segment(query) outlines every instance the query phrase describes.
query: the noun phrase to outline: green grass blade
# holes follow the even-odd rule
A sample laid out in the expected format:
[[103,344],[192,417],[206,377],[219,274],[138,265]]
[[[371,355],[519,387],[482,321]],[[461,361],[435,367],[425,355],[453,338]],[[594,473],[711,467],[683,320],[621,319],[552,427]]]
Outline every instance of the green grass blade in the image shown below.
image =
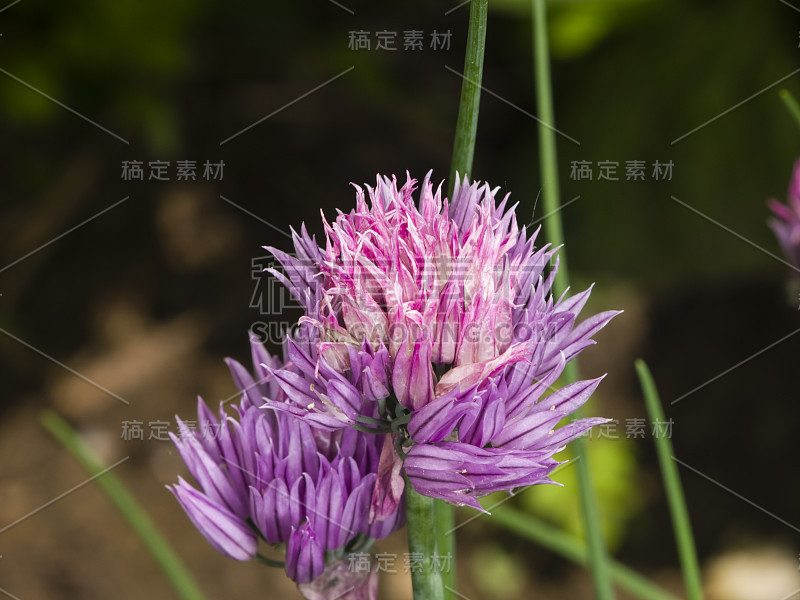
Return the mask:
[[[535,75],[539,124],[540,163],[543,189],[542,196],[544,211],[548,216],[544,223],[545,234],[552,246],[562,246],[564,238],[561,220],[552,88],[547,30],[546,0],[532,0]],[[614,594],[609,566],[609,558],[600,523],[598,505],[587,454],[586,442],[582,437],[572,442],[572,450],[575,456],[581,458],[576,466],[581,510],[588,547],[589,564],[592,572],[595,593],[598,600],[613,600]],[[553,287],[556,298],[562,295],[568,285],[567,253],[562,249],[559,254],[559,269]],[[567,366],[564,372],[567,383],[576,382],[579,378],[577,363],[574,359]]]
[[[673,525],[687,596],[691,600],[703,600],[700,572],[692,530],[682,486],[674,456],[671,440],[668,435],[653,435]],[[657,390],[649,368],[643,360],[639,359],[635,364],[642,389],[649,418],[652,423],[665,423],[664,414]]]
[[[179,596],[185,600],[206,600],[206,598],[181,560],[140,505],[114,474],[107,472],[97,478],[96,482],[118,509],[145,546]],[[59,415],[47,409],[41,415],[40,419],[44,427],[65,447],[90,475],[96,475],[104,471],[104,466],[80,437]]]
[[792,117],[800,128],[800,105],[791,93],[786,89],[782,89],[778,92],[780,97],[783,101]]
[[[488,15],[488,0],[472,0],[471,5],[461,93],[458,112],[449,183],[449,194],[451,198],[458,172],[459,177],[471,176],[476,139]],[[451,533],[455,527],[454,506],[438,499],[435,504],[436,535],[439,553],[443,556],[451,556],[450,569],[441,574],[446,592],[446,597],[452,600],[456,598],[456,581],[457,577],[455,540],[456,536]]]

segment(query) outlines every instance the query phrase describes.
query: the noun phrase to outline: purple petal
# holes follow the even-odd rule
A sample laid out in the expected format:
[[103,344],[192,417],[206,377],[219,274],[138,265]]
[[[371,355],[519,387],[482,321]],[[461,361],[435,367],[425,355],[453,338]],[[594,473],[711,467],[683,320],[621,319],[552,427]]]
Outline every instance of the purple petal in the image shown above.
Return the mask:
[[231,558],[242,561],[251,559],[255,556],[257,549],[257,537],[251,527],[243,520],[192,487],[179,477],[179,484],[167,487],[175,496],[197,529],[217,551]]
[[504,427],[506,420],[504,398],[496,394],[496,387],[493,383],[492,390],[483,394],[479,403],[479,409],[468,412],[459,426],[459,440],[466,443],[482,448],[494,439]]
[[497,448],[524,449],[539,448],[543,444],[552,445],[546,439],[552,435],[552,428],[565,416],[570,414],[587,401],[599,384],[602,378],[593,380],[583,381],[565,386],[537,403],[533,412],[507,423],[502,432],[493,439],[493,446]]
[[224,360],[228,366],[237,388],[252,406],[260,406],[263,402],[261,390],[247,370],[239,363],[231,358]]
[[315,533],[309,523],[305,523],[298,528],[294,528],[287,542],[285,568],[287,576],[299,584],[309,583],[321,575],[325,570],[324,557],[324,548],[318,541]]
[[403,464],[402,459],[398,456],[394,446],[395,442],[395,435],[385,435],[378,465],[377,479],[370,506],[370,521],[381,521],[386,519],[396,512],[402,497],[404,486],[404,482],[401,472]]
[[[246,489],[235,489],[230,480],[218,465],[209,455],[193,435],[186,436],[181,440],[170,433],[171,437],[188,468],[203,490],[213,501],[224,506],[239,516],[244,516],[246,512],[244,497],[246,493]],[[183,429],[188,431],[182,421],[178,420]]]
[[459,442],[443,442],[436,444],[416,445],[410,449],[405,461],[406,474],[417,492],[453,503],[468,505],[485,512],[476,499],[490,493],[538,483],[548,483],[548,475],[558,463],[547,456],[537,452],[492,448],[479,448]]
[[457,398],[458,388],[453,393],[437,398],[421,409],[414,412],[408,425],[409,435],[418,443],[428,443],[442,441],[453,431],[462,417],[469,412],[476,410],[479,405],[476,401]]

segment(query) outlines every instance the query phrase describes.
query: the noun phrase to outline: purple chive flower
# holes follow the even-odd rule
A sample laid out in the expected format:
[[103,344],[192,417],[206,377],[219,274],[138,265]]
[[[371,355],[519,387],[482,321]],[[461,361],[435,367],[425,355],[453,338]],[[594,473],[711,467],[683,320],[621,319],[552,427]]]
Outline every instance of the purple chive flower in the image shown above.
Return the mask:
[[[237,560],[247,560],[256,557],[259,537],[269,544],[286,544],[286,574],[299,584],[308,584],[322,575],[326,568],[325,555],[340,557],[370,540],[382,538],[404,524],[401,506],[380,521],[370,519],[369,509],[376,482],[382,436],[371,436],[352,429],[319,430],[285,412],[262,409],[265,397],[277,402],[285,402],[285,394],[270,373],[270,369],[281,369],[281,373],[296,373],[290,365],[284,368],[279,361],[268,354],[254,335],[251,344],[256,379],[236,361],[227,361],[243,400],[235,408],[238,418],[227,416],[221,403],[218,419],[199,399],[197,429],[191,429],[179,419],[180,438],[172,438],[191,473],[199,485],[200,491],[182,479],[170,488],[196,527],[219,552]],[[368,598],[354,593],[349,598]]]
[[289,289],[307,313],[288,344],[290,361],[304,376],[285,370],[273,371],[286,396],[285,401],[267,401],[267,405],[325,429],[354,428],[393,433],[383,444],[371,512],[376,519],[392,512],[403,490],[402,467],[416,490],[427,495],[480,508],[476,498],[495,491],[544,482],[558,463],[551,457],[566,444],[603,419],[582,419],[556,430],[555,425],[585,402],[600,380],[583,381],[547,394],[568,361],[593,342],[591,338],[618,312],[605,312],[575,323],[592,290],[556,299],[549,293],[557,267],[547,268],[557,249],[534,246],[538,230],[530,235],[519,225],[507,197],[496,203],[497,189],[464,180],[457,183],[452,200],[442,199],[441,184],[435,193],[428,174],[423,183],[418,203],[413,197],[416,181],[409,178],[399,190],[396,180],[378,176],[376,188],[356,188],[356,209],[325,222],[326,245],[323,251],[304,229],[294,235],[295,257],[269,247],[286,272],[272,271]]
[[776,236],[780,245],[788,260],[796,269],[800,269],[800,160],[795,163],[793,174],[788,193],[788,203],[784,205],[773,199],[767,203],[776,217],[769,220],[769,224]]

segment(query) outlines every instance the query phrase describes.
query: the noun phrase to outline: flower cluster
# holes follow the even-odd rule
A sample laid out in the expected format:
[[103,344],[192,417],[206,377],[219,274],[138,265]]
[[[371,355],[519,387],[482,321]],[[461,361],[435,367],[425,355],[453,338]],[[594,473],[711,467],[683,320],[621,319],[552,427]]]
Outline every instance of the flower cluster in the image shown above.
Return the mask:
[[481,509],[476,499],[491,492],[544,482],[558,463],[553,457],[567,443],[604,419],[581,419],[555,430],[555,425],[587,400],[600,380],[582,381],[548,393],[569,360],[593,342],[591,337],[618,313],[610,310],[575,324],[591,290],[555,300],[549,292],[558,266],[548,269],[557,249],[535,246],[536,234],[519,227],[507,197],[496,203],[497,189],[464,180],[457,183],[452,200],[442,199],[441,186],[434,193],[429,174],[423,183],[418,204],[412,196],[417,182],[409,177],[399,190],[395,179],[379,177],[367,200],[363,189],[357,186],[356,209],[325,222],[326,247],[320,249],[304,227],[294,235],[294,256],[269,247],[286,272],[275,272],[306,312],[288,345],[291,368],[271,370],[286,396],[283,400],[267,399],[264,406],[296,416],[316,428],[331,430],[355,428],[385,435],[370,516],[383,519],[396,510],[404,485],[402,470],[418,493]]
[[780,245],[788,260],[796,269],[800,270],[800,160],[795,165],[788,193],[788,203],[784,205],[773,199],[769,202],[769,206],[776,217],[770,219],[769,224],[776,236]]
[[286,551],[285,569],[307,598],[375,598],[375,573],[358,582],[343,570],[343,557],[390,533],[403,524],[403,493],[407,481],[420,494],[481,509],[478,497],[546,481],[558,463],[554,455],[583,432],[607,419],[584,418],[556,427],[588,399],[601,380],[580,381],[557,389],[553,387],[566,366],[617,313],[611,310],[577,321],[592,289],[554,299],[551,289],[557,270],[556,248],[535,246],[537,234],[519,226],[507,197],[497,203],[497,190],[463,179],[449,201],[432,185],[428,174],[415,201],[416,181],[410,178],[398,189],[397,180],[379,176],[375,188],[357,188],[356,209],[324,222],[325,248],[320,248],[304,227],[293,233],[294,255],[269,247],[284,271],[272,270],[302,306],[304,315],[284,341],[283,361],[270,356],[256,338],[251,338],[254,376],[234,360],[228,363],[242,398],[233,418],[220,407],[218,418],[199,400],[198,428],[219,430],[207,437],[179,422],[180,437],[172,437],[200,490],[181,479],[171,489],[197,528],[219,552],[242,561],[258,556],[259,538]]
[[[306,584],[318,578],[325,570],[325,552],[357,549],[358,544],[385,537],[404,523],[401,507],[381,521],[369,519],[369,507],[377,476],[378,460],[382,439],[350,429],[327,431],[311,428],[308,424],[285,413],[260,408],[266,398],[281,403],[285,395],[268,372],[272,369],[292,370],[268,354],[254,336],[251,341],[255,378],[239,363],[229,359],[228,364],[242,399],[236,410],[238,419],[227,415],[221,405],[218,419],[200,399],[198,405],[198,430],[192,430],[179,420],[180,438],[171,436],[202,492],[183,480],[170,488],[196,527],[219,552],[238,560],[249,560],[257,555],[259,537],[269,544],[286,546],[285,570],[288,576],[300,584]],[[201,435],[209,429],[219,433],[214,436]]]

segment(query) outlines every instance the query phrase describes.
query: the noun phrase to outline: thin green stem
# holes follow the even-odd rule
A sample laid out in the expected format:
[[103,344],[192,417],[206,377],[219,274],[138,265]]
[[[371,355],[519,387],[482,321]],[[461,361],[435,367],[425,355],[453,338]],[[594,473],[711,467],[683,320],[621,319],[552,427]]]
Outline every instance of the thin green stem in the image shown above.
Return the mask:
[[277,561],[269,558],[257,552],[255,559],[261,563],[267,566],[275,568],[281,568],[281,569],[285,568],[285,563],[281,561]]
[[[507,506],[492,508],[492,521],[505,528],[550,550],[579,565],[588,566],[588,553],[585,545],[579,539],[543,522],[527,513]],[[610,564],[610,571],[614,580],[622,588],[642,600],[679,600],[639,573],[622,564],[612,560]]]
[[[202,600],[206,598],[181,560],[140,505],[114,474],[107,472],[96,478],[96,482],[118,509],[145,546],[179,596],[185,600]],[[40,419],[43,425],[73,456],[90,475],[94,476],[104,471],[104,466],[74,430],[55,412],[47,410],[42,413]]]
[[781,89],[779,92],[780,97],[785,104],[789,112],[794,119],[797,125],[800,127],[800,105],[790,92],[786,89]]
[[437,568],[438,557],[435,506],[433,498],[419,494],[413,488],[407,476],[405,482],[405,497],[406,517],[409,553],[413,556],[421,558],[422,567],[411,571],[413,595],[414,600],[441,600],[445,597],[441,569]]
[[[542,184],[542,198],[544,213],[548,215],[543,224],[546,238],[555,246],[562,245],[564,238],[560,207],[560,192],[558,174],[554,116],[547,30],[546,0],[533,0],[534,56],[537,102],[539,122],[538,130],[539,134],[540,165]],[[553,287],[556,296],[560,296],[568,287],[568,270],[566,253],[562,250],[559,254],[559,268]]]
[[[670,437],[663,432],[655,431],[654,440],[673,525],[688,600],[702,600],[702,584],[692,529],[677,465],[674,460],[674,455]],[[649,418],[657,426],[665,423],[663,408],[651,373],[646,363],[639,358],[635,364],[642,389]]]
[[[562,246],[564,238],[560,210],[557,158],[550,64],[547,31],[546,0],[532,0],[535,74],[539,123],[540,160],[544,211],[548,216],[544,223],[546,238],[555,246]],[[573,443],[572,450],[576,457],[582,458],[576,466],[581,510],[588,547],[588,558],[593,577],[595,593],[598,600],[610,600],[614,598],[608,555],[600,523],[598,505],[584,439],[580,438]],[[560,296],[567,289],[569,280],[566,254],[563,249],[559,254],[559,268],[553,287],[556,296]],[[564,374],[569,383],[579,380],[578,364],[573,360],[567,365]]]
[[484,57],[485,42],[487,25],[488,0],[472,0],[470,7],[470,17],[464,68],[450,175],[450,196],[456,180],[456,172],[462,177],[471,175],[476,137]]
[[573,443],[572,451],[575,458],[582,458],[576,465],[580,504],[589,552],[588,559],[593,578],[595,593],[598,600],[613,600],[614,595],[609,567],[610,560],[601,526],[598,501],[590,468],[585,438],[580,438]]
[[[488,10],[488,0],[472,0],[470,8],[470,15],[461,92],[451,166],[449,194],[451,198],[457,177],[471,176],[476,139],[484,57]],[[456,586],[455,534],[453,533],[455,522],[454,507],[438,499],[435,504],[436,536],[439,550],[442,555],[449,556],[451,568],[442,574],[443,582],[449,598],[454,599]]]

